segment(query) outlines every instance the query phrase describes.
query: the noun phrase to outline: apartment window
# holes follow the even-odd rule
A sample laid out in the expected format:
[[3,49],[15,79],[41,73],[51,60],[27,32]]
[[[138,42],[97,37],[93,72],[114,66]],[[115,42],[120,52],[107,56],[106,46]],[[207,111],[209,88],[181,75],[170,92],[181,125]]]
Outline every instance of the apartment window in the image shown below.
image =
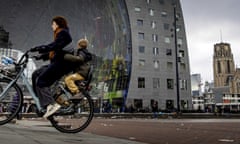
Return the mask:
[[158,78],[153,78],[153,88],[160,88],[160,79]]
[[149,14],[150,16],[154,16],[154,9],[149,9]]
[[159,55],[159,48],[157,47],[153,47],[153,55]]
[[183,40],[180,38],[177,39],[177,43],[180,47],[183,43]]
[[152,34],[152,40],[153,42],[157,42],[158,40],[158,35],[156,34]]
[[144,40],[144,33],[138,33],[138,39],[143,40]]
[[186,64],[182,62],[180,65],[181,70],[186,70]]
[[177,13],[176,16],[176,18],[180,19],[181,18],[181,14],[179,13]]
[[151,21],[151,28],[154,29],[156,28],[156,21]]
[[185,56],[184,51],[185,50],[179,50],[179,57],[182,58]]
[[180,80],[180,89],[182,90],[186,90],[187,88],[187,81],[185,80]]
[[168,23],[164,23],[163,27],[165,31],[166,30],[169,30],[169,24]]
[[164,40],[165,43],[170,43],[170,38],[169,37],[165,37]]
[[172,79],[167,79],[167,88],[169,89],[173,89],[174,87],[174,80]]
[[140,12],[141,10],[141,8],[137,7],[136,6],[134,10],[137,12]]
[[172,69],[173,67],[173,62],[167,62],[167,67],[168,69]]
[[138,80],[138,88],[145,88],[145,78],[143,77],[139,77]]
[[145,65],[145,60],[143,59],[139,59],[139,64],[137,64],[141,67]]
[[139,46],[139,53],[145,53],[145,46]]
[[159,60],[154,60],[153,62],[155,70],[156,69],[160,68],[159,67]]
[[167,12],[163,11],[161,13],[162,18],[163,17],[167,17]]
[[139,26],[143,26],[143,20],[139,19],[137,21],[137,25]]
[[167,56],[171,56],[172,54],[172,49],[166,49],[166,54]]
[[176,30],[177,32],[181,31],[181,25],[177,25],[176,28]]

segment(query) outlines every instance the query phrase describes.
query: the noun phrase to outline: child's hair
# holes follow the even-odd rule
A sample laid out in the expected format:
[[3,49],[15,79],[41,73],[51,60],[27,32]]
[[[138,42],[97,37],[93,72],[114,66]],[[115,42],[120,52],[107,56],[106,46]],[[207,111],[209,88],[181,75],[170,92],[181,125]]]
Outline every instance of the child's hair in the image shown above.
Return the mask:
[[88,44],[88,40],[86,39],[80,39],[78,42],[78,46],[81,48],[87,48]]

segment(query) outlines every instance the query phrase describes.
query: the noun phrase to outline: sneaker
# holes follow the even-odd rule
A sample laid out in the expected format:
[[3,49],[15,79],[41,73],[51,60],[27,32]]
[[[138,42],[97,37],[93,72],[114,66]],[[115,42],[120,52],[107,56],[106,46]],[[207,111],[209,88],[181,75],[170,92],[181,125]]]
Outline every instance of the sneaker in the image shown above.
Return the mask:
[[45,118],[46,118],[53,114],[62,107],[60,106],[62,105],[57,104],[59,103],[55,103],[53,104],[49,104],[47,107],[47,112],[42,116]]
[[79,93],[78,93],[74,95],[69,99],[73,100],[79,100],[83,98],[83,96],[81,92]]

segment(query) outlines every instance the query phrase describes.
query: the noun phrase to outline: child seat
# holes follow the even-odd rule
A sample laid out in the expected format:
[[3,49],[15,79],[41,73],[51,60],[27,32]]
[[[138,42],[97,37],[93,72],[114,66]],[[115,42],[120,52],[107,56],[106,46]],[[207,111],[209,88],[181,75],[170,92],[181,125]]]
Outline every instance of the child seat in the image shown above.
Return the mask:
[[86,76],[85,80],[81,81],[75,81],[75,84],[81,89],[88,88],[88,87],[90,84],[92,79],[93,73],[93,66],[89,66],[91,67],[89,68],[87,78]]

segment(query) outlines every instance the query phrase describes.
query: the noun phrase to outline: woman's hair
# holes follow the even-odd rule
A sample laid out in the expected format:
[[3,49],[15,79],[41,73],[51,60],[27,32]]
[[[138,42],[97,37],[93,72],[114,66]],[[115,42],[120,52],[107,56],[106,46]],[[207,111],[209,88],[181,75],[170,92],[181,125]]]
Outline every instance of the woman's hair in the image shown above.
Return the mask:
[[67,21],[64,17],[60,16],[57,16],[53,18],[52,21],[53,22],[54,21],[59,27],[60,28],[68,28]]

